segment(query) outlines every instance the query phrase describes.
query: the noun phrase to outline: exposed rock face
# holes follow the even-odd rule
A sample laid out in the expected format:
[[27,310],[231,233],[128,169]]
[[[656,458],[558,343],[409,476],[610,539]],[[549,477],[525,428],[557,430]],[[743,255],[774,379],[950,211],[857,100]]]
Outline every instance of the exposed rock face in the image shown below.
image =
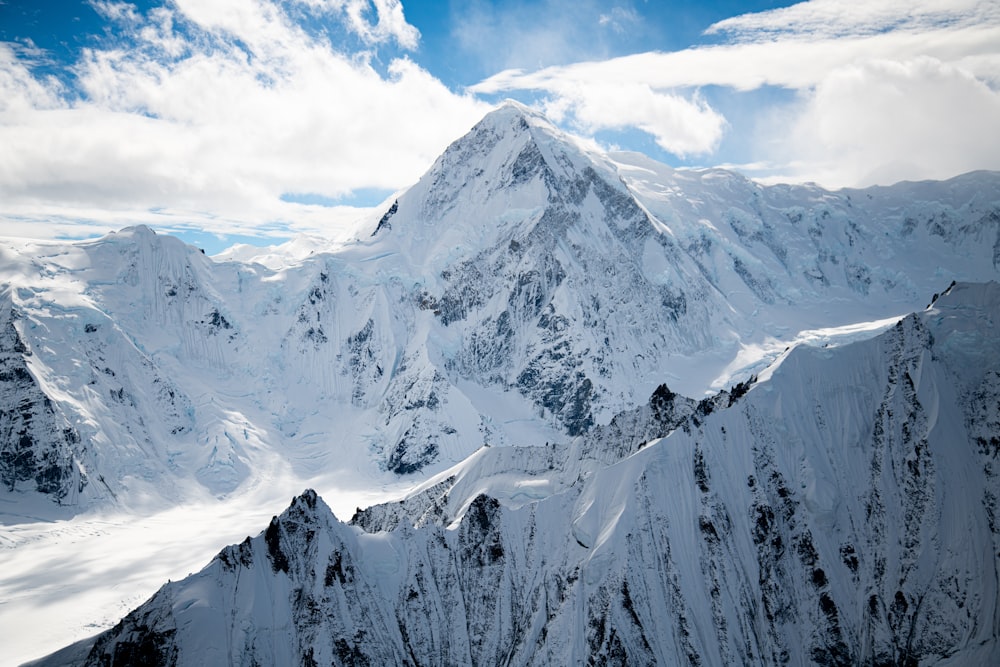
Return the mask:
[[648,404],[565,446],[485,448],[436,483],[401,502],[370,508],[343,525],[311,490],[303,494],[259,536],[223,550],[204,571],[166,587],[93,644],[85,665],[142,655],[153,664],[809,664],[838,665],[995,664],[1000,657],[1000,549],[996,436],[1000,411],[1000,284],[954,286],[928,310],[905,318],[877,338],[835,348],[795,347],[757,381],[696,404],[659,387]]
[[[690,261],[651,220],[609,165],[598,163],[567,143],[560,143],[550,127],[512,106],[489,117],[446,152],[423,181],[400,200],[397,214],[400,243],[413,245],[412,236],[445,239],[420,250],[445,257],[455,244],[468,248],[465,258],[445,262],[430,298],[441,324],[462,329],[462,348],[448,360],[449,372],[516,390],[553,416],[571,436],[589,431],[610,400],[622,400],[616,381],[637,359],[702,349],[710,343],[713,305],[708,298],[710,288]],[[651,276],[642,263],[649,252],[674,273],[671,280]],[[453,201],[478,201],[483,213],[453,206]],[[473,215],[496,219],[483,230]],[[485,162],[495,171],[489,176],[477,173]],[[451,197],[441,200],[438,193],[449,183]],[[523,201],[525,209],[511,208]]]
[[10,491],[17,489],[32,490],[49,495],[58,502],[72,503],[89,481],[78,461],[80,437],[77,431],[53,405],[32,374],[26,360],[32,356],[15,325],[9,294],[0,294],[0,406],[4,406],[0,414],[0,482]]

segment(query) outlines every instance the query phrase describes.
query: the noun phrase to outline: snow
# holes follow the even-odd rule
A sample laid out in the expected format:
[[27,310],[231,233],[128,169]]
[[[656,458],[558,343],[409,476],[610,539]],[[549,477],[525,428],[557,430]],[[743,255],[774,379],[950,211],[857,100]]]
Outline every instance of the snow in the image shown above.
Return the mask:
[[861,322],[838,327],[830,327],[800,331],[789,340],[769,338],[759,343],[752,343],[740,346],[736,355],[720,375],[708,385],[711,390],[718,391],[729,387],[752,376],[756,376],[760,379],[768,378],[777,361],[790,349],[799,345],[828,348],[870,338],[881,333],[898,322],[902,316],[898,316],[867,322]]
[[[59,520],[37,520],[30,515],[31,509],[5,499],[0,506],[0,544],[4,565],[0,581],[0,626],[4,628],[4,662],[21,664],[112,626],[127,612],[149,598],[165,581],[181,579],[200,569],[226,544],[241,542],[246,536],[257,534],[270,518],[286,507],[290,496],[316,481],[338,517],[349,518],[357,507],[365,507],[403,494],[414,483],[408,479],[394,485],[368,486],[345,474],[334,481],[275,478],[246,492],[217,501],[186,503],[151,513],[93,512]],[[392,569],[383,549],[383,570]],[[52,513],[45,500],[38,513]]]
[[218,505],[184,505],[149,516],[113,514],[76,517],[62,521],[26,522],[3,526],[1,536],[5,565],[0,585],[0,626],[4,627],[4,660],[16,665],[44,654],[111,626],[129,610],[147,599],[164,581],[181,579],[200,568],[216,553],[221,544],[238,541],[251,532],[255,532],[287,498],[257,499],[253,502]]
[[[999,606],[995,528],[987,526],[998,488],[988,455],[963,440],[996,417],[969,404],[970,391],[990,391],[989,406],[1000,396],[1000,340],[994,324],[1000,285],[958,285],[918,316],[909,316],[875,337],[823,349],[801,343],[733,405],[687,419],[675,431],[607,464],[580,456],[579,441],[560,448],[485,448],[401,501],[373,508],[385,530],[339,524],[316,496],[303,495],[261,536],[246,544],[254,558],[225,570],[217,560],[199,574],[166,588],[141,612],[156,625],[134,632],[161,632],[176,621],[178,664],[206,663],[225,645],[243,660],[286,659],[295,646],[326,658],[341,639],[365,656],[407,655],[417,662],[443,656],[452,661],[494,662],[505,655],[525,664],[577,663],[608,658],[672,663],[696,658],[700,664],[886,661],[910,651],[925,664],[950,664],[955,655],[992,664],[1000,651],[991,622]],[[972,375],[946,342],[956,330],[995,353]],[[269,600],[267,609],[227,600]],[[365,634],[357,634],[356,618],[365,618]],[[253,642],[233,633],[249,627]],[[127,631],[111,641],[136,641]],[[531,488],[529,503],[519,493]]]
[[[642,404],[662,382],[683,395],[702,397],[758,375],[757,393],[774,392],[771,377],[787,364],[803,364],[802,349],[818,361],[889,330],[908,312],[921,310],[954,279],[983,281],[998,278],[993,235],[1000,235],[1000,176],[980,173],[950,181],[831,193],[812,186],[760,186],[723,170],[674,170],[637,155],[602,155],[573,142],[528,110],[508,104],[451,147],[414,187],[400,194],[388,227],[371,236],[383,209],[335,240],[301,237],[272,248],[237,247],[211,258],[175,239],[135,226],[95,241],[68,243],[0,239],[0,323],[8,322],[31,355],[4,349],[52,405],[51,423],[76,430],[81,443],[65,462],[86,474],[87,484],[62,506],[35,494],[28,479],[0,492],[0,545],[7,568],[0,576],[0,627],[12,629],[4,649],[18,661],[40,655],[110,624],[166,579],[179,579],[227,544],[255,532],[307,485],[323,494],[339,518],[453,477],[460,492],[448,511],[453,530],[480,493],[518,512],[572,489],[578,477],[594,475],[572,523],[575,539],[590,549],[594,575],[607,567],[602,548],[631,518],[631,487],[608,481],[593,457],[559,472],[550,470],[547,443],[572,443],[574,436]],[[958,376],[973,377],[993,359],[968,311],[992,324],[997,291],[960,285],[961,299],[946,293],[926,312]],[[791,454],[787,463],[818,526],[833,530],[846,502],[829,462]],[[393,543],[362,538],[373,566],[395,586]],[[883,390],[858,376],[824,410],[855,410],[858,397]],[[933,428],[946,432],[962,420],[937,411],[942,397],[917,393]],[[775,417],[788,417],[804,407],[782,395],[774,401]],[[660,467],[644,449],[621,466]],[[936,384],[918,366],[911,370],[917,387]],[[677,520],[692,510],[678,497]],[[699,569],[675,556],[675,567]],[[956,484],[976,471],[955,472]],[[852,472],[866,477],[863,461]]]

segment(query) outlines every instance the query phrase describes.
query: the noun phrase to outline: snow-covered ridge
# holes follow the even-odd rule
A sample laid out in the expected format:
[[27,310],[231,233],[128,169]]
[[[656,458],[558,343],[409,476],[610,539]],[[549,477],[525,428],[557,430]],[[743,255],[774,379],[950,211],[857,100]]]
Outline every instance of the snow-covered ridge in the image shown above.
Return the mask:
[[[372,508],[344,525],[312,490],[301,495],[259,535],[223,550],[202,572],[166,586],[112,630],[38,664],[96,664],[143,659],[152,664],[431,663],[614,664],[995,664],[1000,657],[997,624],[1000,539],[996,435],[1000,430],[1000,284],[955,284],[928,307],[874,338],[838,347],[799,346],[789,351],[766,379],[695,406],[661,388],[646,407],[617,422],[659,423],[671,432],[641,446],[619,447],[625,431],[609,430],[591,445],[489,449],[405,501]],[[580,450],[603,443],[606,459],[580,457]]]

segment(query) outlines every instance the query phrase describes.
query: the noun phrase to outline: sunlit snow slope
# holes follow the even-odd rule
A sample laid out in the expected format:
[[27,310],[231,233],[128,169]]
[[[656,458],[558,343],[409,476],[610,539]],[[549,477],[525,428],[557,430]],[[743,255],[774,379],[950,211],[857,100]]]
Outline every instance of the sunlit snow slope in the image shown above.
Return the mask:
[[312,490],[301,495],[259,535],[225,549],[201,572],[165,587],[111,630],[40,663],[196,665],[259,664],[790,664],[966,665],[1000,663],[1000,525],[996,522],[1000,489],[1000,284],[956,284],[927,309],[908,317],[875,338],[836,347],[795,346],[755,382],[695,403],[660,386],[648,402],[565,446],[485,448],[403,500],[359,512],[350,524],[340,523]]

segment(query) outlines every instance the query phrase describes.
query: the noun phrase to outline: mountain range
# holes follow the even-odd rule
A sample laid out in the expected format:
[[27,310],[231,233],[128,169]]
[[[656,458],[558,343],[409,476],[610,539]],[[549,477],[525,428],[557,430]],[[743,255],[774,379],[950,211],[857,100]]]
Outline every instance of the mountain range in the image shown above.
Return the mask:
[[43,519],[136,513],[207,499],[220,503],[280,480],[335,493],[340,486],[410,489],[400,501],[372,505],[344,524],[312,489],[303,493],[258,536],[223,550],[204,571],[166,586],[109,632],[54,655],[47,664],[294,664],[692,663],[957,664],[998,658],[997,440],[1000,436],[1000,350],[992,322],[1000,312],[1000,174],[979,172],[944,181],[831,192],[815,186],[761,185],[726,170],[673,170],[640,155],[602,152],[564,134],[528,108],[508,102],[448,148],[418,183],[386,203],[347,244],[235,249],[213,258],[177,240],[138,226],[90,242],[0,243],[0,493],[6,526],[25,520],[20,507]]

